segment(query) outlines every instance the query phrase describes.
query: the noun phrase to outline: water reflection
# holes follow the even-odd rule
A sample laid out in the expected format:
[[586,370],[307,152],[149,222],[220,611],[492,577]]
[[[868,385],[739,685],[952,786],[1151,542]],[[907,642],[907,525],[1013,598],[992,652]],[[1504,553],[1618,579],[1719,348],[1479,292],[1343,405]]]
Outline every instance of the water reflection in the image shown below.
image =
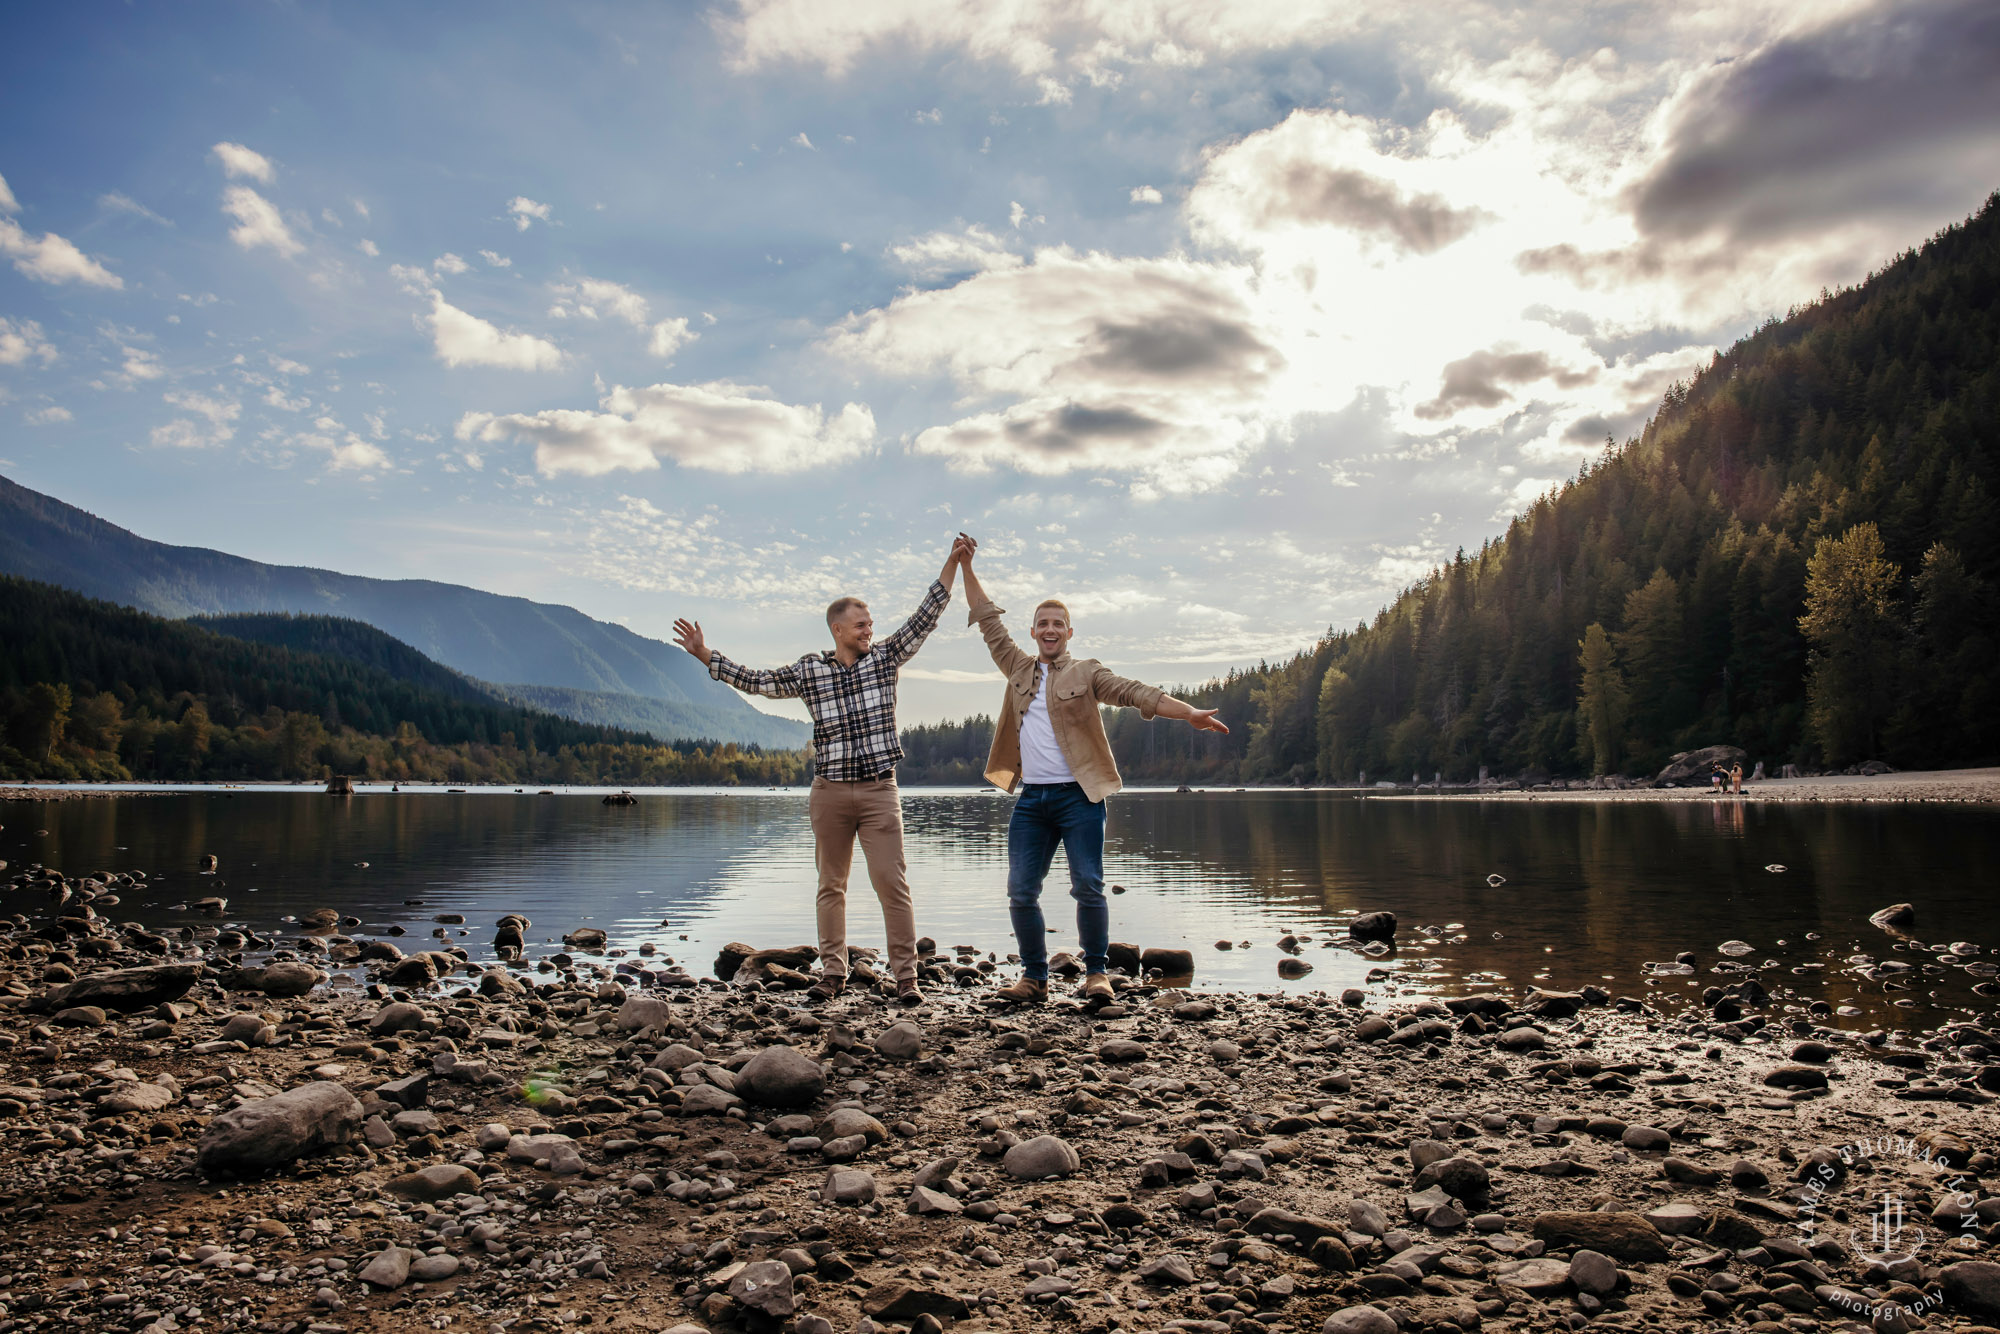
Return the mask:
[[[1660,804],[1366,799],[1339,793],[1261,791],[1236,794],[1126,793],[1115,799],[1106,844],[1115,940],[1194,950],[1198,986],[1341,990],[1385,969],[1391,984],[1449,991],[1488,981],[1570,988],[1594,982],[1620,994],[1691,996],[1730,977],[1714,969],[1766,964],[1764,984],[1858,1009],[1850,1023],[1910,1028],[1990,1005],[1962,968],[1914,969],[1906,992],[1840,962],[1854,952],[1926,962],[1866,924],[1869,912],[1897,899],[1917,903],[1921,939],[1995,945],[1984,866],[2000,813],[1977,807],[1759,804],[1723,799]],[[635,807],[604,807],[595,794],[368,792],[350,799],[254,790],[9,806],[0,856],[83,872],[105,868],[164,872],[147,892],[126,898],[131,917],[172,923],[167,907],[207,893],[228,896],[230,918],[264,928],[323,905],[360,915],[371,932],[395,925],[426,935],[437,912],[465,912],[476,956],[501,912],[526,912],[538,948],[578,925],[599,925],[628,947],[645,941],[703,971],[723,941],[795,945],[811,941],[813,868],[803,792],[676,792],[646,793]],[[1004,904],[1006,798],[990,793],[914,789],[904,796],[910,870],[925,934],[1005,954],[1012,946]],[[1356,911],[1396,911],[1400,946],[1384,960],[1327,945]],[[857,944],[881,945],[880,919],[857,859],[849,929]],[[1303,979],[1280,981],[1275,941],[1287,931],[1302,934]],[[1056,947],[1072,941],[1059,866],[1049,888]],[[1694,974],[1648,980],[1644,964],[1695,950]],[[1739,964],[1714,951],[1730,938],[1754,948]],[[219,855],[219,876],[193,874],[198,857]]]

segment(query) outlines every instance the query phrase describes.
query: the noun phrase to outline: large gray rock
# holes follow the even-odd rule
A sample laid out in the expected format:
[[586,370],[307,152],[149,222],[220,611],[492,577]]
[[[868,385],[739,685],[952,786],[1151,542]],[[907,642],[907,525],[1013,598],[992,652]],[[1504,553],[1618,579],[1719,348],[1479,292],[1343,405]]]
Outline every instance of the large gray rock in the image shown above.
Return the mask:
[[478,1194],[481,1189],[481,1178],[468,1167],[454,1163],[434,1165],[394,1177],[386,1183],[384,1189],[401,1198],[435,1202],[449,1199],[461,1194]]
[[1002,1160],[1002,1167],[1016,1179],[1033,1180],[1063,1175],[1078,1170],[1081,1159],[1073,1148],[1056,1136],[1042,1135],[1015,1145],[1007,1150]]
[[1571,1246],[1590,1249],[1627,1263],[1655,1263],[1670,1260],[1670,1254],[1660,1234],[1644,1216],[1635,1212],[1569,1211],[1548,1211],[1537,1216],[1532,1227],[1533,1236],[1552,1246]]
[[753,1102],[773,1107],[799,1107],[811,1104],[825,1091],[825,1076],[818,1062],[799,1050],[785,1045],[774,1045],[759,1052],[737,1072],[737,1090]]
[[1941,1274],[1941,1283],[1947,1300],[1958,1310],[1989,1321],[2000,1320],[2000,1263],[1988,1261],[1965,1261],[1945,1267]]
[[1578,1291],[1601,1299],[1610,1295],[1618,1286],[1619,1274],[1616,1264],[1608,1257],[1594,1250],[1584,1249],[1576,1252],[1571,1258],[1567,1276],[1571,1285]]
[[680,1105],[680,1114],[684,1117],[711,1115],[717,1116],[724,1115],[732,1108],[740,1105],[741,1100],[734,1095],[714,1085],[704,1084],[687,1089]]
[[375,1255],[363,1267],[357,1276],[362,1282],[381,1290],[392,1290],[400,1287],[409,1280],[411,1265],[418,1253],[402,1247],[390,1246]]
[[912,1060],[921,1055],[923,1048],[923,1032],[915,1023],[905,1020],[891,1025],[876,1038],[873,1045],[878,1054],[893,1060]]
[[797,1308],[792,1272],[785,1263],[775,1260],[759,1260],[745,1265],[730,1282],[726,1294],[745,1308],[756,1312],[773,1321],[788,1320]]
[[33,1003],[32,1008],[39,1012],[49,1013],[74,1006],[91,1005],[119,1013],[133,1013],[176,1000],[185,995],[202,975],[202,966],[198,964],[174,964],[110,971],[88,975],[53,989]]
[[1734,764],[1747,760],[1747,752],[1737,746],[1717,745],[1674,755],[1668,765],[1660,771],[1653,781],[1655,787],[1677,786],[1691,781],[1700,784],[1706,784],[1712,771],[1718,767],[1726,771]]
[[1383,1309],[1371,1305],[1344,1308],[1329,1316],[1322,1326],[1322,1334],[1400,1334],[1399,1326]]
[[97,1103],[99,1114],[123,1114],[157,1112],[172,1104],[179,1095],[175,1088],[148,1082],[128,1082],[121,1084]]
[[858,1108],[842,1107],[834,1110],[822,1121],[818,1129],[819,1138],[828,1141],[857,1137],[863,1138],[867,1147],[879,1144],[887,1140],[888,1132],[879,1120]]
[[1475,1158],[1454,1156],[1433,1161],[1420,1172],[1414,1181],[1413,1190],[1420,1192],[1432,1186],[1441,1187],[1448,1195],[1461,1200],[1480,1200],[1485,1198],[1490,1188],[1490,1178],[1486,1167]]
[[246,1104],[214,1118],[197,1144],[197,1168],[207,1174],[250,1175],[270,1170],[318,1148],[347,1142],[363,1120],[361,1104],[339,1083],[321,1080]]
[[370,1018],[368,1025],[371,1035],[388,1036],[402,1032],[421,1030],[428,1020],[425,1011],[418,1006],[407,1002],[391,1002]]
[[665,1031],[672,1017],[672,1009],[668,1002],[657,997],[636,995],[628,998],[622,1004],[615,1021],[616,1027],[626,1031],[646,1029]]
[[290,961],[279,961],[260,968],[235,969],[222,975],[222,983],[227,989],[237,991],[254,991],[277,997],[298,997],[306,995],[325,978],[324,974],[307,964]]
[[826,1203],[857,1205],[871,1203],[877,1196],[877,1184],[871,1173],[861,1169],[836,1167],[829,1171],[822,1187],[821,1198]]

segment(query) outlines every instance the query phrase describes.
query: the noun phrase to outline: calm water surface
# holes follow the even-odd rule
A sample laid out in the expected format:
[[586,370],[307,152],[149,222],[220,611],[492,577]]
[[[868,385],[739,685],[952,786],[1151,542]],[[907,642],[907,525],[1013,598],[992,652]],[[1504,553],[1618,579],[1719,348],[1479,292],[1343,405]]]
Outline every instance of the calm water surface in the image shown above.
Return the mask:
[[[1749,965],[1768,986],[1848,1008],[1842,1027],[1919,1029],[1969,1013],[1991,1018],[1996,1002],[1973,992],[2000,953],[1991,864],[2000,818],[1991,807],[1371,799],[1345,793],[1254,790],[1242,793],[1129,792],[1113,798],[1107,852],[1114,940],[1195,950],[1196,986],[1339,991],[1385,969],[1370,989],[1456,992],[1483,985],[1604,986],[1618,993],[1686,998]],[[546,796],[508,791],[368,790],[346,800],[301,790],[250,789],[0,805],[0,858],[69,871],[144,870],[155,878],[113,914],[162,926],[196,921],[173,906],[210,893],[230,899],[226,920],[282,931],[284,917],[327,905],[363,918],[362,937],[397,924],[421,940],[439,912],[465,913],[469,935],[452,934],[479,959],[500,913],[527,913],[544,954],[567,929],[599,925],[627,950],[646,942],[704,974],[722,942],[795,945],[813,940],[813,869],[804,791],[642,791],[637,807],[605,807],[592,789]],[[908,853],[923,934],[1002,955],[1013,947],[1004,899],[1007,797],[989,792],[910,788],[904,795]],[[1868,926],[1868,913],[1896,900],[1916,903],[1922,941],[1980,946],[1950,966],[1918,967],[1907,991],[1863,978],[1853,956],[1926,964],[1931,957]],[[1347,917],[1380,908],[1396,911],[1403,927],[1395,954],[1375,960],[1339,946]],[[849,927],[854,943],[881,946],[881,922],[857,851]],[[1056,949],[1075,944],[1061,857],[1046,899]],[[1296,983],[1277,979],[1278,938],[1300,932],[1312,971]],[[1693,976],[1650,977],[1648,967],[1688,949],[1699,955]],[[1732,939],[1753,947],[1738,960],[1715,949]],[[204,853],[220,857],[219,875],[194,872]],[[46,911],[26,901],[4,911]]]

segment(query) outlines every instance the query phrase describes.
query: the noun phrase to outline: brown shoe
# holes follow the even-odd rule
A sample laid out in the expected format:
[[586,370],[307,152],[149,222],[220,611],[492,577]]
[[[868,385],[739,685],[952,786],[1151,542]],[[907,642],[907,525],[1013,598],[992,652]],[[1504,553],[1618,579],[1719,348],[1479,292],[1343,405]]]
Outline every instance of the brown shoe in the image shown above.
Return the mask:
[[1031,979],[1024,976],[1008,986],[1000,988],[994,994],[1000,999],[1010,1002],[1028,1004],[1040,1004],[1046,1002],[1048,995],[1048,990],[1046,982]]
[[826,1001],[839,997],[844,992],[846,985],[846,977],[836,975],[824,975],[816,984],[807,990],[806,995],[809,1000]]
[[1113,989],[1107,975],[1103,973],[1091,973],[1086,976],[1081,992],[1082,997],[1087,1001],[1096,1000],[1110,1001],[1113,997]]
[[903,1006],[912,1007],[923,1005],[925,998],[915,978],[900,980],[897,985],[897,999]]

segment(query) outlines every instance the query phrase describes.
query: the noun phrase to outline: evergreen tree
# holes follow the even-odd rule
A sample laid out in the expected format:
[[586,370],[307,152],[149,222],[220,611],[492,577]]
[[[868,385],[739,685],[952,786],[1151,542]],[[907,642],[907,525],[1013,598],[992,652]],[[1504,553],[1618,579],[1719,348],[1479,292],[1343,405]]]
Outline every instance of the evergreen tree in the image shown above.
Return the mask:
[[1801,630],[1811,647],[1807,684],[1807,719],[1812,735],[1830,765],[1841,765],[1880,754],[1880,742],[1893,702],[1891,690],[1900,649],[1895,596],[1901,573],[1887,558],[1876,524],[1862,522],[1838,538],[1821,538],[1810,557]]
[[1617,769],[1625,733],[1629,704],[1627,687],[1609,636],[1600,622],[1592,622],[1579,646],[1579,666],[1581,681],[1578,709],[1579,749],[1592,774],[1602,776]]

